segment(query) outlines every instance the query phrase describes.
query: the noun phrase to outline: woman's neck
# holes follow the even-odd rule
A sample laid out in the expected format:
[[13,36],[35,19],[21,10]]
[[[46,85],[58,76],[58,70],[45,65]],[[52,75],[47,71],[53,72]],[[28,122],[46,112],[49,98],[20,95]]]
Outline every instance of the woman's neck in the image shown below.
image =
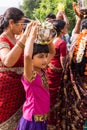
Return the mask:
[[59,36],[55,39],[63,39],[61,38],[63,37]]
[[60,40],[63,36],[63,33],[61,31],[60,34],[59,33],[58,38],[60,38]]
[[3,32],[1,36],[4,37],[5,37],[14,44],[16,43],[16,41],[15,37],[13,33],[7,30]]

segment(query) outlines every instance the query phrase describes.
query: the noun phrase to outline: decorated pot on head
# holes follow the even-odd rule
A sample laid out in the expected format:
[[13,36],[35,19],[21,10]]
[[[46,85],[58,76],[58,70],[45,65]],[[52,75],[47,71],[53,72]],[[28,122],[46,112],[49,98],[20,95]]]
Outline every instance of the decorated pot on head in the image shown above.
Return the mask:
[[35,42],[38,44],[47,44],[53,40],[56,36],[57,35],[56,31],[53,26],[52,23],[45,21],[47,22],[39,23],[38,33],[37,38]]

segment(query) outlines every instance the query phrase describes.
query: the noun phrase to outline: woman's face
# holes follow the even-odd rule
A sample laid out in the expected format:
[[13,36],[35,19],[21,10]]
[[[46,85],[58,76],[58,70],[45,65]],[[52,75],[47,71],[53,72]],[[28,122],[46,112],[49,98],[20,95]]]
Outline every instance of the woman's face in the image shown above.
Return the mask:
[[67,25],[65,25],[63,29],[61,31],[63,34],[64,36],[67,32]]
[[13,28],[13,33],[17,35],[20,35],[22,32],[24,28],[24,20],[25,22],[24,17],[16,23],[14,23]]

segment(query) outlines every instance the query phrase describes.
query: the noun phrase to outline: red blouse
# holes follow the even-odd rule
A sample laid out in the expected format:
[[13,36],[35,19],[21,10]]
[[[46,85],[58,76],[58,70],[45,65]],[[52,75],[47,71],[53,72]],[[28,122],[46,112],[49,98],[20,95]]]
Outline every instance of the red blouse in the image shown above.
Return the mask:
[[56,52],[56,53],[52,60],[51,61],[51,62],[55,67],[62,68],[60,61],[60,57],[65,57],[67,53],[67,51],[66,42],[64,40],[60,39],[59,39],[55,41],[54,44]]

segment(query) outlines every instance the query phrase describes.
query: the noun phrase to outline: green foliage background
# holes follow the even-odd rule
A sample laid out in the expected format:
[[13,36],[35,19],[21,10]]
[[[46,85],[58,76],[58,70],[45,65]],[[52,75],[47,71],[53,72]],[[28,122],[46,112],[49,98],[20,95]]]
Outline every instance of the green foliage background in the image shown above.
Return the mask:
[[50,13],[54,13],[56,15],[58,11],[58,3],[60,3],[60,2],[64,4],[65,8],[65,12],[67,16],[69,21],[69,26],[70,24],[69,28],[69,32],[70,34],[75,25],[75,20],[76,20],[74,12],[72,6],[72,2],[77,2],[77,0],[24,0],[23,2],[23,6],[22,4],[21,8],[26,16],[31,19],[39,19],[40,21],[44,21],[46,17],[47,14]]
[[23,0],[23,3],[20,7],[23,12],[24,12],[25,16],[26,16],[31,19],[34,19],[33,14],[33,12],[35,8],[39,8],[39,2],[40,4],[41,0]]

